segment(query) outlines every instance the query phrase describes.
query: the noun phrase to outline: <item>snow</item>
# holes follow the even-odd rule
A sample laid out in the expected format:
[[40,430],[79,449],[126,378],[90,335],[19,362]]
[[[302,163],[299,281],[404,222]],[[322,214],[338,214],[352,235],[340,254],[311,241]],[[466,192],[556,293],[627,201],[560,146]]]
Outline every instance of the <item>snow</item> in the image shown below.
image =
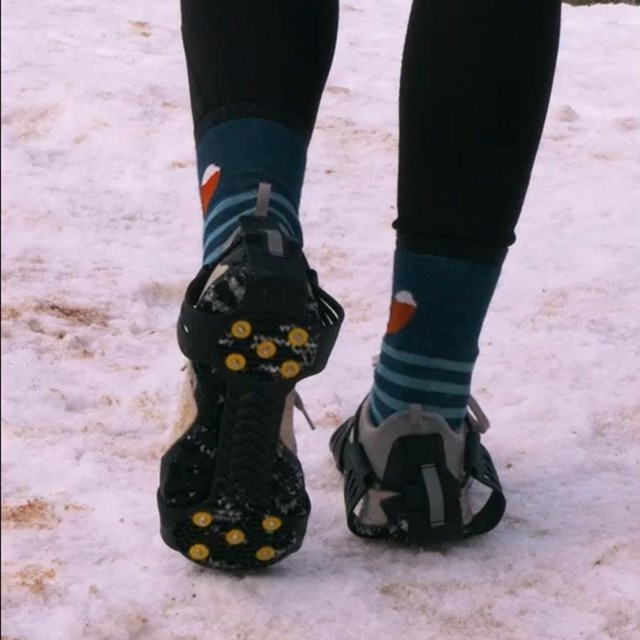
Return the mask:
[[322,285],[346,306],[347,320],[328,370],[299,388],[319,430],[311,432],[297,415],[300,450],[314,507],[303,550],[269,572],[241,577],[203,571],[164,546],[159,537],[155,501],[159,457],[168,439],[182,373],[173,329],[183,289],[200,265],[200,215],[185,70],[180,41],[178,3],[7,0],[2,6],[2,520],[3,640],[189,640],[382,639],[634,640],[640,637],[640,381],[640,159],[640,10],[629,6],[565,7],[561,52],[550,112],[523,217],[486,324],[473,388],[494,426],[485,439],[500,472],[509,501],[506,519],[492,535],[422,553],[356,539],[345,528],[341,485],[326,447],[332,430],[355,408],[372,383],[372,365],[387,318],[395,210],[396,94],[408,1],[353,0],[343,5],[338,47],[311,150],[301,212],[310,259],[320,272]]

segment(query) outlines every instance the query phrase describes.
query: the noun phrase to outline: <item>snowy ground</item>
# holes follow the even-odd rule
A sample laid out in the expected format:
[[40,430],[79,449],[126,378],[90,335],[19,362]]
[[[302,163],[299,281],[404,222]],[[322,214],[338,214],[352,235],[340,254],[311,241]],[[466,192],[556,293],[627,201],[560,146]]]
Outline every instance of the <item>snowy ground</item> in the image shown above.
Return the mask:
[[5,0],[2,6],[2,446],[2,557],[3,640],[270,640],[379,639],[636,640],[640,635],[640,289],[640,10],[627,6],[565,8],[562,47],[552,105],[524,216],[485,330],[474,389],[495,424],[487,439],[509,497],[508,515],[493,535],[423,554],[361,541],[346,532],[340,483],[326,448],[332,429],[353,410],[371,383],[371,365],[386,319],[394,210],[397,79],[408,1],[351,0],[343,5],[338,50],[313,143],[302,209],[309,256],[321,273],[323,285],[346,305],[347,322],[328,371],[300,389],[319,428],[312,434],[299,421],[301,449],[314,509],[304,550],[266,574],[242,577],[205,573],[162,545],[155,508],[158,459],[165,442],[181,375],[173,328],[183,288],[199,266],[200,222],[185,75],[179,35],[178,3]]

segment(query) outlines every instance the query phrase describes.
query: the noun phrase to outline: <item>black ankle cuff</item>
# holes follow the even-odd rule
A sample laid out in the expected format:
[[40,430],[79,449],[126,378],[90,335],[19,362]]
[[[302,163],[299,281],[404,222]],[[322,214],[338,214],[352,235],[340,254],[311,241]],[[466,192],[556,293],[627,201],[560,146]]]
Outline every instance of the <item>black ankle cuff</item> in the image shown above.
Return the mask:
[[213,127],[226,121],[247,118],[269,120],[283,125],[298,134],[308,145],[312,133],[296,116],[284,109],[270,104],[247,102],[234,103],[222,105],[205,114],[195,125],[194,134],[196,143]]
[[504,247],[482,245],[457,239],[442,238],[418,234],[411,234],[398,232],[396,243],[398,249],[408,250],[417,253],[426,254],[458,260],[494,266],[501,266],[507,255],[508,249]]

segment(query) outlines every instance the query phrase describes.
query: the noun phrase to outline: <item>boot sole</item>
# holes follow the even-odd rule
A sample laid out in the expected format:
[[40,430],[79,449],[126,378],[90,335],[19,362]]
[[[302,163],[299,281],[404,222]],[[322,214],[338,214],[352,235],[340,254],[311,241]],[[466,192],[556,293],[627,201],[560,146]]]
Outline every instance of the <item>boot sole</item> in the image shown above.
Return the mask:
[[[246,316],[230,319],[218,339],[219,370],[226,387],[222,417],[218,425],[206,424],[198,419],[162,458],[162,466],[168,472],[158,494],[162,538],[171,547],[196,564],[224,570],[251,570],[272,565],[301,548],[311,508],[305,488],[302,468],[298,460],[279,440],[280,427],[286,399],[298,380],[314,365],[318,337],[311,326],[283,316]],[[203,476],[211,480],[209,490],[204,494],[195,490]],[[242,327],[251,326],[250,336],[240,338],[233,336]],[[194,498],[187,506],[174,506],[176,501],[184,500],[185,494]],[[173,484],[183,485],[174,496],[166,489]],[[189,478],[194,479],[194,491],[189,489]],[[294,344],[304,339],[304,346]]]

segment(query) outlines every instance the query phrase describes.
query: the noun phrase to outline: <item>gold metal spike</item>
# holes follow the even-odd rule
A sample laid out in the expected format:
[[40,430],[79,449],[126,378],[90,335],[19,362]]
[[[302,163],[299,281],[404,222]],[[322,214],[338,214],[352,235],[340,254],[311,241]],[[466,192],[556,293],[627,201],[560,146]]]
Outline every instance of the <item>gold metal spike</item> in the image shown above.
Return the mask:
[[258,344],[256,351],[258,356],[263,359],[271,359],[276,354],[277,348],[275,344],[271,341],[265,340]]
[[296,347],[301,347],[307,344],[309,337],[308,332],[304,329],[300,327],[296,327],[289,332],[288,337],[288,341],[291,346]]
[[262,522],[262,526],[265,531],[269,533],[273,533],[279,529],[280,529],[282,525],[282,520],[274,516],[266,516]]
[[213,522],[213,518],[211,514],[207,512],[198,512],[192,515],[192,520],[193,524],[199,527],[205,528],[210,526]]
[[246,537],[243,531],[238,529],[234,529],[227,532],[225,536],[226,543],[232,546],[236,546],[241,544],[246,541]]
[[290,379],[296,377],[300,372],[300,365],[296,361],[292,360],[288,360],[283,363],[280,368],[280,372],[283,378]]
[[207,546],[203,544],[195,544],[190,548],[188,552],[189,556],[192,560],[201,561],[206,560],[210,554],[209,550]]
[[245,368],[247,363],[245,358],[243,355],[236,353],[232,353],[225,358],[225,364],[227,368],[233,371],[240,371]]
[[232,324],[231,328],[231,332],[232,336],[238,339],[243,339],[247,338],[251,335],[252,331],[252,326],[248,321],[242,320],[238,320]]
[[259,561],[263,562],[267,562],[271,560],[275,557],[276,553],[275,549],[269,546],[266,546],[261,548],[256,552],[255,556]]

